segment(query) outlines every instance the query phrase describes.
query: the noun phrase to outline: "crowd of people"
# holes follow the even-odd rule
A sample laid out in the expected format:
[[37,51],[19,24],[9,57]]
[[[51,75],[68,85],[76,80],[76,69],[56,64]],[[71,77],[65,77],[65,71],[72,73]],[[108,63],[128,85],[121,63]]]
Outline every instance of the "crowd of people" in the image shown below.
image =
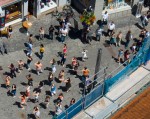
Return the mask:
[[[35,62],[32,56],[33,54],[33,42],[32,38],[33,36],[34,35],[30,34],[28,43],[27,44],[27,60],[25,61],[24,62],[21,58],[18,62],[18,64],[16,67],[12,62],[8,67],[10,70],[10,74],[5,76],[5,86],[8,91],[7,92],[8,95],[15,97],[17,92],[17,86],[18,85],[14,84],[11,85],[11,80],[17,76],[17,72],[18,73],[24,72],[22,71],[26,69],[30,72],[29,73],[26,77],[27,81],[28,80],[25,92],[21,94],[20,99],[20,108],[25,109],[25,108],[31,100],[31,94],[34,98],[34,99],[33,103],[37,103],[40,102],[44,105],[45,109],[49,107],[51,97],[57,94],[57,90],[58,88],[55,84],[54,78],[57,78],[60,82],[64,82],[65,84],[65,91],[68,92],[71,90],[71,79],[70,77],[66,77],[64,69],[66,65],[66,61],[68,56],[68,47],[65,41],[69,31],[69,28],[71,25],[69,21],[69,18],[65,17],[67,18],[63,19],[59,22],[60,26],[59,27],[58,36],[60,37],[60,41],[63,43],[63,47],[59,61],[59,64],[57,64],[58,59],[52,58],[49,62],[50,67],[51,71],[50,70],[47,78],[48,84],[50,87],[50,95],[45,95],[45,100],[39,100],[39,97],[41,93],[44,86],[45,86],[44,82],[40,81],[39,86],[35,89],[37,90],[32,90],[32,88],[34,84],[34,80],[31,73],[32,69],[35,69],[37,75],[39,75],[44,72],[44,68],[42,62],[44,56],[46,51],[45,48],[44,44],[40,44],[39,53],[39,61]],[[142,17],[142,24],[143,28],[140,33],[138,38],[135,40],[131,30],[128,31],[125,38],[124,43],[123,45],[122,43],[123,39],[123,35],[122,30],[115,34],[116,27],[115,23],[112,21],[108,22],[109,15],[108,15],[107,11],[103,14],[103,18],[96,31],[94,32],[89,28],[87,28],[83,29],[81,36],[84,41],[87,41],[87,43],[91,43],[93,34],[95,34],[96,40],[99,41],[101,40],[101,36],[105,33],[106,37],[110,37],[109,43],[110,47],[112,45],[120,47],[122,45],[126,46],[125,47],[125,52],[123,48],[120,48],[118,52],[118,57],[116,57],[118,63],[123,63],[125,62],[130,63],[130,54],[136,54],[142,45],[144,38],[150,36],[150,32],[146,30],[146,26],[148,25],[148,20],[145,14]],[[62,105],[64,97],[64,93],[60,93],[56,99],[55,104],[55,115],[59,115],[62,111]],[[73,74],[78,75],[80,64],[75,55],[72,59],[71,64],[72,69],[71,70],[75,73]],[[82,81],[87,83],[89,79],[90,70],[85,66],[81,72],[82,72]],[[40,118],[40,109],[36,104],[33,109],[33,113],[36,118]],[[54,29],[55,29],[53,25],[52,24],[49,28],[49,39],[53,40],[54,38]],[[84,48],[82,52],[81,50],[82,56],[82,61],[85,62],[88,58],[87,53],[89,52],[85,49]],[[44,38],[45,31],[43,27],[42,26],[39,30],[39,40],[43,40]],[[57,69],[57,65],[62,65],[62,69],[59,73],[58,77],[56,75]],[[69,106],[73,105],[76,102],[74,98],[71,98]],[[134,43],[131,46],[129,51],[129,48],[130,44],[134,39]],[[106,32],[103,28],[107,25],[108,29]],[[35,67],[31,67],[30,63],[32,63],[34,62]],[[10,32],[13,32],[12,31],[12,27],[10,27]],[[11,37],[11,33],[10,33],[9,37]]]
[[[37,107],[37,103],[41,103],[43,104],[45,109],[49,108],[51,97],[57,95],[58,95],[55,102],[54,101],[55,109],[55,116],[59,115],[62,111],[62,104],[64,99],[64,95],[63,92],[58,94],[57,93],[58,88],[56,85],[57,81],[53,80],[57,78],[60,83],[63,82],[65,85],[65,90],[64,90],[66,93],[70,91],[72,86],[71,82],[71,78],[69,77],[66,78],[66,75],[64,70],[66,65],[66,61],[68,56],[68,48],[67,44],[64,43],[65,42],[65,38],[68,33],[70,24],[67,20],[67,17],[66,19],[60,22],[60,27],[59,34],[62,44],[64,42],[63,47],[59,59],[52,58],[49,62],[49,70],[50,70],[47,78],[47,82],[50,87],[49,90],[49,95],[45,95],[45,100],[39,100],[39,98],[42,92],[43,87],[46,85],[44,81],[40,81],[38,86],[35,91],[33,88],[34,84],[34,79],[32,74],[32,70],[35,70],[37,75],[39,75],[45,71],[43,70],[47,67],[44,68],[42,62],[46,52],[44,44],[40,44],[38,53],[39,61],[35,62],[33,56],[33,35],[31,34],[30,33],[28,43],[26,43],[27,48],[26,51],[26,61],[22,60],[23,59],[18,60],[17,65],[13,63],[11,63],[8,67],[10,71],[6,74],[4,81],[5,81],[5,86],[7,90],[7,95],[15,98],[17,93],[21,93],[17,91],[17,84],[11,84],[11,80],[12,80],[17,77],[17,75],[23,72],[27,69],[29,73],[26,77],[27,81],[26,86],[26,90],[19,96],[20,100],[20,102],[19,107],[24,110],[27,105],[28,107],[28,102],[32,102],[35,103],[35,107],[33,109],[33,113],[34,117],[39,118],[40,118],[40,109],[38,105]],[[84,81],[88,80],[90,72],[88,68],[84,67],[82,71],[78,70],[79,64],[79,62],[76,57],[73,57],[70,64],[72,68],[70,69],[75,73],[73,74],[78,75],[78,72],[83,72],[82,79]],[[82,61],[84,62],[88,59],[87,52],[88,52],[85,48],[81,53],[82,57]],[[42,26],[39,31],[39,40],[43,40],[44,38],[44,30]],[[52,24],[49,29],[49,38],[53,40],[53,36],[54,28]],[[58,76],[56,76],[57,69],[57,65],[61,65],[63,69],[59,72]],[[73,99],[73,96],[68,107],[72,105],[76,102],[74,97]],[[35,67],[31,67],[31,64],[34,64]]]

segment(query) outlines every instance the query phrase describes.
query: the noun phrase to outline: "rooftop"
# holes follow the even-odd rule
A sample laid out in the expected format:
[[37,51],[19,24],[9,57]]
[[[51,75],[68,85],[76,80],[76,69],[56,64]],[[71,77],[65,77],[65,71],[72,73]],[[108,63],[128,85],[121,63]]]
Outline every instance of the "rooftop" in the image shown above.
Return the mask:
[[120,110],[116,113],[115,114],[111,119],[150,119],[150,87],[148,88],[137,97],[133,100],[127,105]]

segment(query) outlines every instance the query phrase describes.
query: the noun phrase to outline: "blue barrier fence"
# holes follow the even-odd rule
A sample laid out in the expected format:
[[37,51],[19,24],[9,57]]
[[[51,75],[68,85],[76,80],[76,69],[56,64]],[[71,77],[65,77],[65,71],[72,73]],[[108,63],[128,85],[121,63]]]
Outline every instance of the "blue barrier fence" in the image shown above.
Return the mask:
[[117,75],[112,75],[112,77],[110,77],[111,73],[108,77],[105,77],[105,81],[104,79],[102,83],[101,81],[90,93],[85,96],[84,96],[73,105],[71,106],[60,114],[60,115],[57,116],[57,119],[70,119],[81,111],[85,109],[92,104],[97,100],[103,96],[103,94],[105,94],[110,90],[112,86],[121,80],[125,78],[124,77],[129,75],[137,69],[140,65],[145,64],[149,59],[150,61],[150,37],[144,39],[143,45],[135,56],[131,58],[131,62],[123,69],[116,74]]
[[105,86],[104,93],[107,93],[111,88],[114,84],[121,80],[124,76],[128,76],[129,75],[137,69],[140,65],[145,64],[145,63],[148,59],[148,57],[150,58],[149,54],[150,48],[150,36],[149,38],[145,38],[143,44],[143,45],[138,52],[134,58],[133,56],[133,60],[132,58],[130,65],[129,63],[124,69],[119,72],[114,76],[105,80]]

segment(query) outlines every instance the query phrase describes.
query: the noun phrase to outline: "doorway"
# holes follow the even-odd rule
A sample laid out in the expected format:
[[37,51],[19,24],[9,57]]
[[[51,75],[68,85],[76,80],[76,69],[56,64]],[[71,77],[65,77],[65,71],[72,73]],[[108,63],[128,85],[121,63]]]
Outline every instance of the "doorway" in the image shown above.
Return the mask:
[[28,11],[30,15],[34,15],[34,4],[35,0],[29,0],[28,3]]

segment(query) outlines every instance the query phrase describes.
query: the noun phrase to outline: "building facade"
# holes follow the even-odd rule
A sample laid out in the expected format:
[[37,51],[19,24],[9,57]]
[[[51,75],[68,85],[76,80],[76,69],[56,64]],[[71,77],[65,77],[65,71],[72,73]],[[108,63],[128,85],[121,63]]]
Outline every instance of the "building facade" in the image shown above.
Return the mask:
[[132,13],[134,8],[135,15],[138,9],[139,11],[138,7],[139,5],[138,3],[142,1],[145,1],[143,0],[72,0],[72,5],[80,12],[84,11],[82,10],[89,7],[90,6],[92,6],[95,12],[96,18],[101,19],[103,13],[106,11],[108,12],[110,17],[113,18],[115,18],[119,16],[119,17],[123,15],[123,16],[131,14],[131,11]]
[[50,10],[55,9],[57,7],[62,6],[66,4],[67,0],[0,0],[0,28],[22,21],[27,15],[32,15],[36,17],[37,17],[43,13]]

